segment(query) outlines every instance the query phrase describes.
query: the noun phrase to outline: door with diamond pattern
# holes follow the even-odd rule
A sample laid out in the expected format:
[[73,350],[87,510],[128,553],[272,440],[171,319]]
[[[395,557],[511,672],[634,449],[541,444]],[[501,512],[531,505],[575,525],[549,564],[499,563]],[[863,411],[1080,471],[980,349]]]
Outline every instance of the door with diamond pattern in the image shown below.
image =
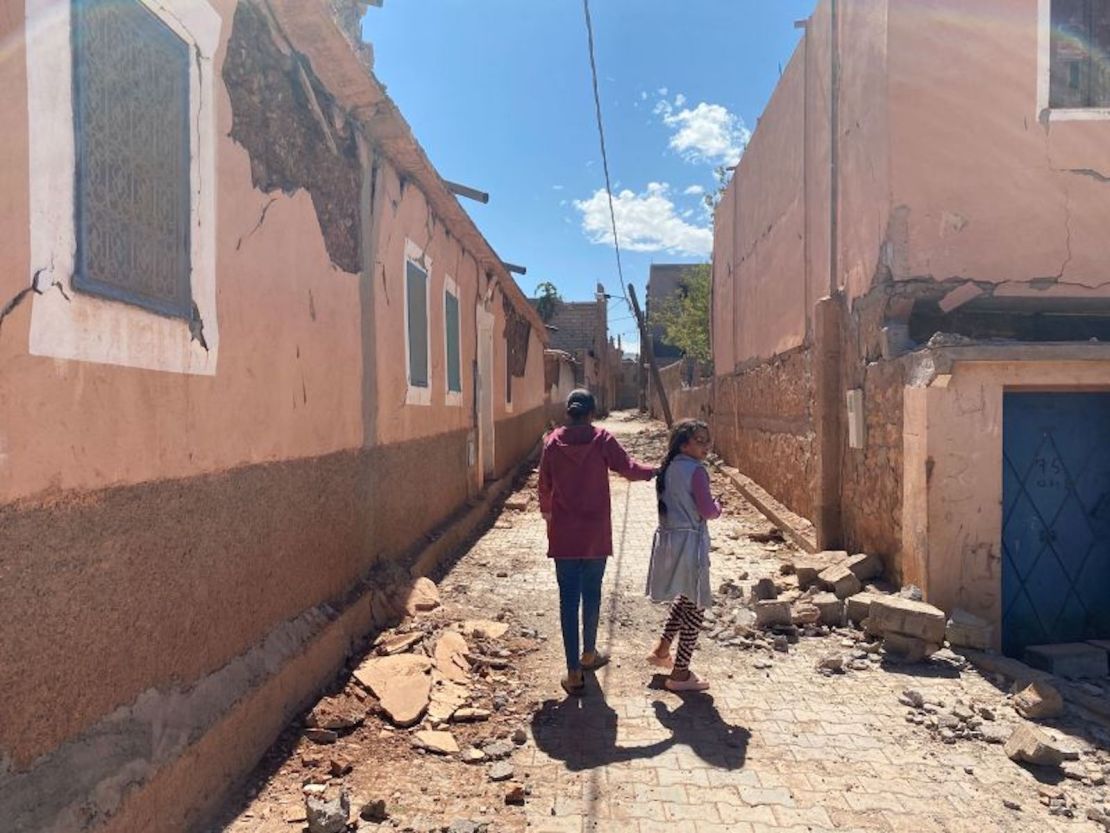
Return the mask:
[[1028,645],[1110,638],[1110,393],[1007,393],[1004,398],[1003,427],[1003,493],[1002,642],[1004,654],[1020,656]]

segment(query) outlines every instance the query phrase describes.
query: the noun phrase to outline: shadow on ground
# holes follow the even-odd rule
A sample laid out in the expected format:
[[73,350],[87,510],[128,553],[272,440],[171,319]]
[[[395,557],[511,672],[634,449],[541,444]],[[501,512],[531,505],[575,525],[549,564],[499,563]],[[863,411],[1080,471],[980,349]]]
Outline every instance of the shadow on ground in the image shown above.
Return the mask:
[[[550,758],[564,762],[568,770],[576,772],[616,763],[655,757],[677,746],[686,746],[710,766],[731,770],[744,766],[750,733],[747,729],[726,723],[717,710],[711,697],[705,694],[692,694],[684,696],[680,705],[672,709],[659,699],[652,704],[659,723],[671,732],[671,737],[647,745],[621,746],[617,744],[618,714],[607,703],[602,689],[592,676],[587,678],[587,688],[583,695],[569,697],[561,701],[547,699],[532,717],[532,733],[537,747]],[[662,689],[662,676],[658,676],[649,687]]]

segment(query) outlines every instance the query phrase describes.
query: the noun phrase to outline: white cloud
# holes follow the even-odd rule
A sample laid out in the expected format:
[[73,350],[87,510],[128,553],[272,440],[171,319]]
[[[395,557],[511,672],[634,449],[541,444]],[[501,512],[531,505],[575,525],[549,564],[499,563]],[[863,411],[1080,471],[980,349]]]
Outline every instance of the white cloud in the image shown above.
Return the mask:
[[647,92],[645,91],[641,91],[640,94],[640,98],[642,101],[646,101],[649,97]]
[[564,189],[564,186],[560,184],[557,184],[552,186],[552,190],[560,191]]
[[[665,183],[650,182],[644,192],[637,194],[630,190],[623,190],[613,196],[617,228],[621,246],[627,250],[647,252],[663,251],[673,254],[692,256],[707,256],[712,248],[712,231],[708,228],[690,224],[679,216],[669,194],[669,186]],[[588,199],[574,201],[574,206],[582,215],[582,229],[592,243],[612,245],[612,233],[608,202],[605,190],[600,188]]]
[[682,108],[687,100],[679,93],[672,102],[664,98],[658,102],[653,111],[673,131],[668,145],[690,163],[722,164],[732,166],[738,163],[744,148],[750,139],[751,133],[740,117],[732,113],[722,105],[700,102],[692,108]]
[[683,192],[684,195],[701,195],[705,193],[705,190],[703,186],[695,184],[687,187]]

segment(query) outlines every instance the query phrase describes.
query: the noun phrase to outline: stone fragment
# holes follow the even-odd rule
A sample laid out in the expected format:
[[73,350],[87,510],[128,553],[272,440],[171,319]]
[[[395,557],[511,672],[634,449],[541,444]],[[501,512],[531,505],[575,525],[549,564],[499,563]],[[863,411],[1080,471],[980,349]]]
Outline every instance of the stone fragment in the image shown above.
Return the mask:
[[483,822],[478,822],[466,819],[455,819],[446,829],[446,833],[485,833],[488,829],[488,824]]
[[844,660],[842,656],[838,654],[829,654],[818,661],[817,666],[818,670],[830,673],[839,673],[843,672],[844,666]]
[[483,751],[475,747],[469,747],[462,752],[462,760],[466,763],[479,763],[486,760],[486,756]]
[[786,653],[788,650],[789,641],[786,635],[776,635],[773,640],[773,646],[774,650]]
[[468,683],[470,666],[466,658],[470,649],[464,637],[456,631],[448,630],[442,633],[436,643],[434,651],[434,661],[436,670],[446,679],[459,683]]
[[772,600],[777,598],[778,592],[773,580],[765,577],[758,580],[753,586],[751,592],[752,598],[757,601]]
[[914,637],[899,633],[887,633],[883,638],[882,645],[884,652],[895,655],[910,663],[920,663],[939,649],[939,645]]
[[386,806],[386,801],[383,799],[373,799],[365,802],[360,810],[359,817],[365,821],[376,822],[381,822],[389,818]]
[[835,564],[821,571],[818,577],[821,586],[833,592],[838,598],[845,599],[862,591],[862,585],[860,581],[852,572],[846,564]]
[[816,607],[819,613],[819,622],[830,627],[839,627],[844,624],[846,603],[833,593],[821,593],[812,597],[810,601],[812,605]]
[[1105,830],[1110,831],[1110,811],[1105,808],[1089,807],[1086,814],[1088,819],[1102,826]]
[[519,746],[524,745],[527,741],[527,734],[523,728],[518,727],[512,734],[510,738],[513,743]]
[[509,627],[507,623],[490,620],[466,620],[454,626],[464,635],[471,638],[496,640],[504,636],[507,632]]
[[418,577],[402,591],[401,605],[407,615],[414,616],[420,612],[430,611],[440,606],[440,598],[438,588],[432,580],[426,577]]
[[510,780],[514,774],[514,769],[511,763],[504,761],[500,761],[491,765],[488,771],[488,776],[490,781],[497,782]]
[[946,639],[954,647],[962,647],[980,650],[989,650],[993,643],[993,627],[984,620],[962,609],[957,609],[952,611],[946,626]]
[[400,619],[400,612],[390,595],[381,590],[374,590],[371,599],[371,609],[373,621],[376,628],[382,629],[394,626]]
[[1059,767],[1071,754],[1067,748],[1041,730],[1031,725],[1024,724],[1017,727],[1006,742],[1004,751],[1011,760],[1046,767]]
[[818,574],[828,565],[814,561],[805,560],[794,561],[794,574],[797,579],[799,588],[804,590],[818,583]]
[[802,625],[813,624],[819,621],[820,617],[820,610],[812,604],[802,602],[794,605],[791,614],[791,620],[794,625]]
[[306,718],[306,725],[323,729],[334,730],[343,730],[352,728],[363,723],[366,715],[366,708],[357,698],[347,693],[336,696],[323,698],[319,701]]
[[491,712],[487,710],[479,708],[458,708],[451,717],[452,722],[479,722],[487,720],[491,717]]
[[524,494],[515,494],[506,499],[503,505],[505,509],[513,511],[522,511],[527,509],[529,505],[529,497]]
[[914,689],[906,689],[899,698],[899,702],[913,708],[920,709],[924,707],[925,703],[924,696],[918,691]]
[[1106,677],[1108,673],[1108,659],[1106,650],[1090,643],[1068,643],[1050,645],[1030,646],[1025,649],[1025,660],[1029,665],[1061,677],[1076,679]]
[[418,631],[410,633],[383,635],[375,642],[375,653],[388,656],[408,652],[424,638],[424,634]]
[[1029,720],[1038,720],[1049,719],[1060,716],[1064,711],[1064,703],[1063,698],[1056,688],[1046,681],[1034,681],[1016,695],[1013,700],[1013,705],[1018,714]]
[[899,597],[907,600],[919,602],[923,601],[923,593],[921,589],[915,585],[909,584],[902,588],[898,594]]
[[350,809],[348,796],[345,791],[340,791],[338,795],[330,799],[323,796],[309,795],[305,797],[306,814],[309,833],[341,833],[346,830]]
[[519,785],[513,785],[507,792],[504,800],[506,805],[515,806],[523,806],[525,803],[525,795],[524,788]]
[[858,578],[861,583],[873,580],[881,576],[883,572],[883,561],[875,555],[860,553],[849,557],[845,563],[849,570]]
[[784,625],[791,624],[791,603],[784,600],[766,600],[756,602],[755,606],[756,620],[757,627],[766,628],[775,625]]
[[938,646],[943,642],[946,628],[946,618],[943,612],[937,608],[927,604],[897,597],[890,596],[879,598],[871,602],[867,630],[872,634],[884,636],[891,633],[901,634],[919,639]]
[[870,615],[870,609],[873,602],[884,597],[882,595],[865,591],[848,598],[845,602],[845,608],[846,618],[851,622],[858,625],[868,619]]
[[332,777],[341,777],[351,772],[353,768],[353,762],[344,756],[340,755],[336,755],[328,759],[328,764],[329,772]]
[[514,751],[514,745],[511,741],[501,740],[497,740],[486,743],[482,748],[484,753],[489,760],[500,760],[510,757]]
[[378,699],[383,710],[394,724],[401,727],[413,726],[423,715],[429,704],[432,680],[429,674],[433,664],[428,657],[414,654],[403,654],[395,656],[373,657],[366,660],[352,673],[356,680],[370,690]]
[[418,747],[437,754],[453,754],[459,752],[459,746],[452,733],[447,731],[428,730],[414,732],[413,743]]
[[305,728],[303,733],[304,737],[315,743],[327,745],[336,743],[338,736],[336,732],[330,729],[314,728]]
[[448,722],[457,710],[466,704],[469,698],[469,693],[466,687],[434,674],[429,705],[427,712],[428,719],[434,725],[438,725]]

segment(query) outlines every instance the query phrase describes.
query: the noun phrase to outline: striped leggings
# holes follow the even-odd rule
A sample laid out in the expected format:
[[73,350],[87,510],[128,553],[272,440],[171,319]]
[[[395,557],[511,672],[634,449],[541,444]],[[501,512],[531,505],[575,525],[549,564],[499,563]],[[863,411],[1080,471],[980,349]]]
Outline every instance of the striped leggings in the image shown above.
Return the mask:
[[688,598],[680,595],[673,601],[669,617],[663,629],[663,639],[672,644],[678,634],[678,646],[674,668],[680,671],[688,670],[704,617],[704,610],[698,608]]

